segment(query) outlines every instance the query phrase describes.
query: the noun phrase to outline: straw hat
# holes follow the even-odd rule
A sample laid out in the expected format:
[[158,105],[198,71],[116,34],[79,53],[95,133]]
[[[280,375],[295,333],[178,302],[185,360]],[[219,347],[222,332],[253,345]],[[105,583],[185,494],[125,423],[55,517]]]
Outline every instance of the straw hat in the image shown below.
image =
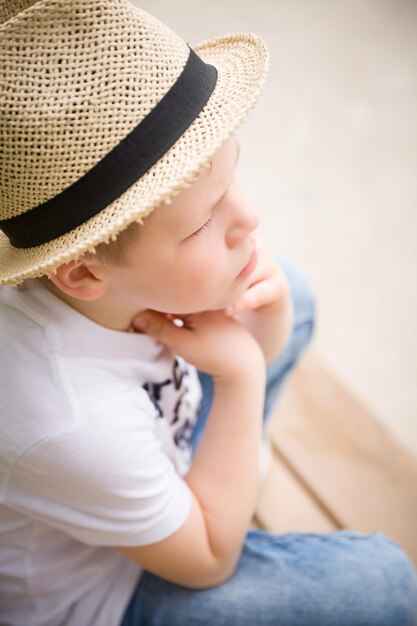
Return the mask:
[[266,77],[269,59],[268,51],[261,37],[251,33],[228,34],[191,46],[154,17],[125,0],[0,0],[0,240],[0,284],[16,285],[27,278],[40,276],[112,239],[134,220],[140,222],[162,202],[166,202],[192,183],[222,144],[244,120],[257,100]]

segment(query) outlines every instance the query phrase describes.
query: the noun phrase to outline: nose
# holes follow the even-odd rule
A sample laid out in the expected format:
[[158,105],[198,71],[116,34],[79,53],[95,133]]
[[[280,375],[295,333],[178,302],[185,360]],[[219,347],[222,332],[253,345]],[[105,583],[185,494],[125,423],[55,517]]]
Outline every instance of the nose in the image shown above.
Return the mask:
[[229,223],[226,235],[226,242],[229,248],[233,248],[238,247],[247,237],[250,233],[258,227],[259,223],[259,217],[257,211],[251,206],[238,186],[236,182],[233,182],[233,189],[229,195],[229,209],[230,213]]

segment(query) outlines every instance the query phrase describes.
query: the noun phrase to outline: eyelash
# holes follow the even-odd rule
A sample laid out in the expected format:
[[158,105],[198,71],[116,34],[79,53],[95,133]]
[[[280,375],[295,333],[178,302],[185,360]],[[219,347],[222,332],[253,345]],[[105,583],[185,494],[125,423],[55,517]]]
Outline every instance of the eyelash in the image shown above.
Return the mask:
[[[213,218],[212,216],[206,221],[207,222],[201,226],[203,227],[201,227],[191,235],[192,237],[197,236],[206,228],[208,227],[211,222]],[[216,208],[221,205],[225,198],[228,196],[229,190],[225,193],[225,194]]]
[[192,234],[193,237],[198,235],[206,228],[207,228],[212,220],[212,217],[210,217],[205,224]]

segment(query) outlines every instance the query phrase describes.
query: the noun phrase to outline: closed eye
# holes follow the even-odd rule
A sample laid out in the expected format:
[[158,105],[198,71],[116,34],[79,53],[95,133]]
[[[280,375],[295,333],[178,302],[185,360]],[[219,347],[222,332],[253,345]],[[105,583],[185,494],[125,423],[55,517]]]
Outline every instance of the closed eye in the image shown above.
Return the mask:
[[229,192],[229,187],[223,194],[216,206],[213,208],[213,212],[209,219],[200,228],[190,235],[192,237],[199,235],[204,229],[208,227],[211,222],[213,218],[213,215],[216,209],[220,206],[223,201],[227,196]]
[[[197,236],[206,228],[207,228],[212,220],[212,214],[209,219],[197,230],[188,237],[193,237]],[[212,208],[212,212],[220,205],[229,192],[230,186],[233,182],[231,181],[228,187],[219,200],[216,205]],[[237,150],[236,152],[236,156],[235,169],[236,167],[241,153],[240,149],[240,145],[236,140],[236,146]]]
[[205,224],[204,224],[197,230],[193,233],[192,234],[193,237],[198,235],[206,228],[207,228],[212,220],[212,217],[210,217],[206,222]]

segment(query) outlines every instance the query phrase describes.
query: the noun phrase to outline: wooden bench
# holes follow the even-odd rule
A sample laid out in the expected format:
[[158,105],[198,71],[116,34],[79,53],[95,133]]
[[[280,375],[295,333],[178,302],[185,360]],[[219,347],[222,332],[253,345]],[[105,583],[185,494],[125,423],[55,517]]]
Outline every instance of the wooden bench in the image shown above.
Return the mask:
[[353,396],[322,362],[317,354],[310,348],[304,353],[296,367],[288,377],[268,429],[272,452],[272,461],[261,487],[253,525],[279,533],[290,532],[328,532],[340,529],[358,530],[366,533],[376,531],[383,532],[399,544],[417,566],[417,458],[397,440],[386,426],[372,416],[364,405]]

